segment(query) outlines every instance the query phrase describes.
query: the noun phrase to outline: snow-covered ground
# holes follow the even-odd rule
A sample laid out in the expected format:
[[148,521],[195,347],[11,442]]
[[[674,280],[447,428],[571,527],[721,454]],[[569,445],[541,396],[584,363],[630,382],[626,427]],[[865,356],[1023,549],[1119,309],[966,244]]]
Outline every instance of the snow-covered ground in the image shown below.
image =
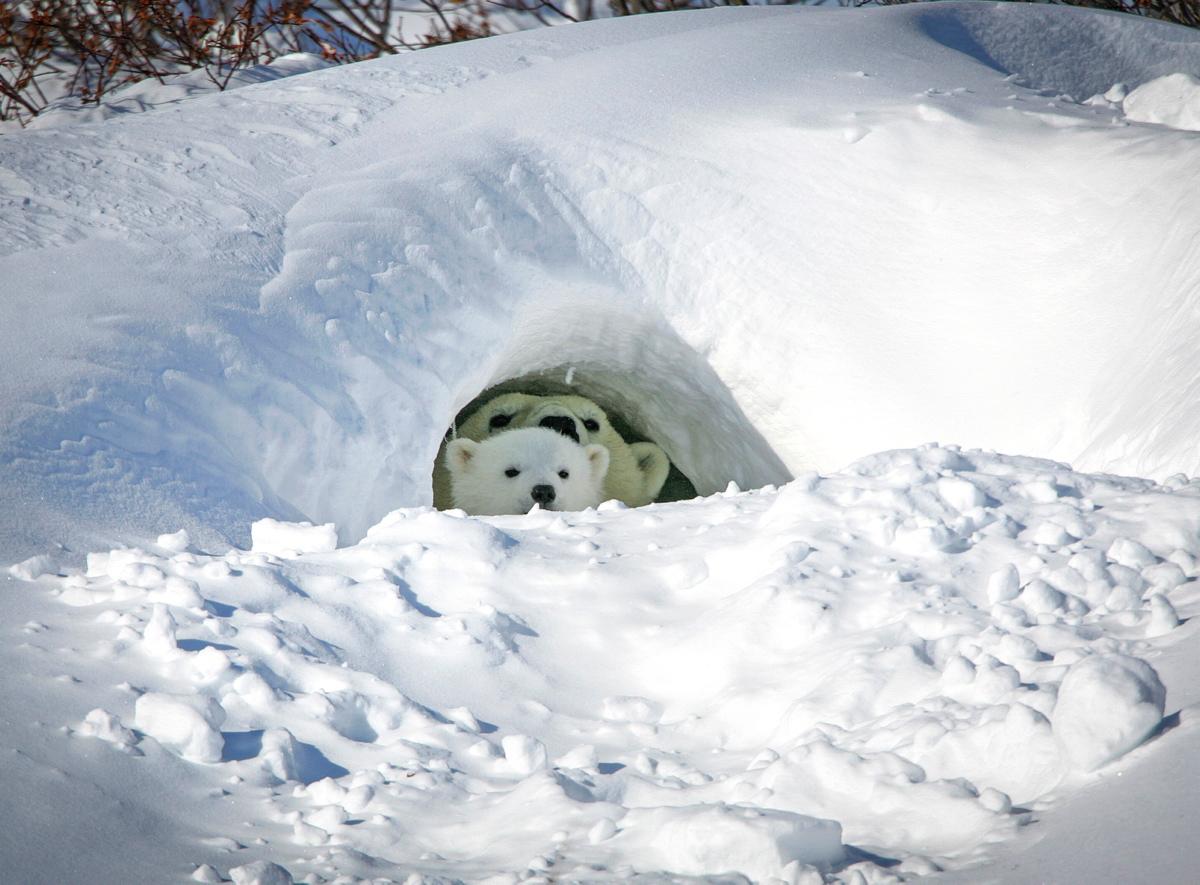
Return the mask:
[[[138,113],[220,91],[217,83],[202,68],[185,73],[138,81],[115,89],[99,103],[89,103],[67,96],[54,100],[37,116],[25,123],[30,128],[51,128],[86,122],[99,122],[119,115]],[[269,63],[251,66],[234,71],[222,86],[229,91],[329,67],[331,63],[314,54],[293,53],[280,57]],[[14,120],[0,123],[0,133],[19,131],[21,122]]]
[[[73,122],[1,136],[0,561],[14,563],[3,585],[0,850],[5,879],[26,882],[274,881],[256,862],[279,863],[298,879],[590,880],[625,875],[870,882],[939,874],[954,881],[1129,881],[1185,876],[1200,861],[1187,830],[1196,772],[1200,526],[1200,425],[1200,216],[1200,33],[1126,17],[1039,6],[952,3],[869,10],[733,9],[643,17],[531,32],[297,76],[96,122]],[[431,461],[456,412],[487,388],[513,379],[592,395],[663,447],[705,500],[482,520],[429,511]]]

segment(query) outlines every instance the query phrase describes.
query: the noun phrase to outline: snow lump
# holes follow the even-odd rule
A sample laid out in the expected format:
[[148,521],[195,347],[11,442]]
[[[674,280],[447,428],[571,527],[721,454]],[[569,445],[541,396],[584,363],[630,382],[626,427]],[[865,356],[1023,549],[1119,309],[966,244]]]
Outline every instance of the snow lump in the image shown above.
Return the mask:
[[1075,764],[1086,770],[1096,769],[1118,758],[1142,743],[1161,723],[1165,702],[1165,689],[1155,670],[1145,661],[1122,654],[1101,654],[1085,658],[1072,666],[1062,681],[1053,715],[1054,732]]

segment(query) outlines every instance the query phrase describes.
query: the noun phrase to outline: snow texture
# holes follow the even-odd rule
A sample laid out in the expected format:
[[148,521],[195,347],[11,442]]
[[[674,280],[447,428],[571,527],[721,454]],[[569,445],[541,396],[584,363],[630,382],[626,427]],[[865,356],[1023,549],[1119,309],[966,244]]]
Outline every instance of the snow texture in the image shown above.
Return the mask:
[[[216,554],[128,549],[92,556],[89,571],[41,576],[37,585],[105,626],[87,650],[105,684],[137,684],[136,700],[116,695],[77,732],[146,755],[155,748],[224,770],[222,790],[197,805],[197,819],[250,821],[218,829],[244,845],[254,832],[274,861],[329,877],[387,868],[462,879],[542,868],[573,879],[595,869],[790,880],[851,867],[864,848],[911,874],[981,861],[991,842],[1016,835],[1036,802],[1141,745],[1162,723],[1165,689],[1142,654],[1155,627],[1154,595],[1142,576],[1163,561],[1200,553],[1200,485],[1169,490],[1145,481],[1079,474],[1053,462],[928,446],[874,456],[837,475],[805,477],[787,487],[642,508],[476,519],[419,508],[394,511],[355,545],[282,557],[254,550]],[[1048,545],[1024,528],[1051,520],[1073,527],[1069,541]],[[1164,596],[1194,606],[1194,570]],[[960,512],[961,502],[961,483],[980,490],[986,502]],[[1053,502],[1029,500],[1033,481],[1061,490]],[[193,591],[164,604],[161,589],[174,581]],[[1021,592],[996,602],[993,588],[1017,581]],[[1140,572],[1119,563],[1145,549]],[[353,848],[353,854],[317,851],[333,844]]]
[[[26,124],[33,129],[55,128],[85,122],[99,122],[117,116],[150,110],[218,91],[218,86],[203,69],[165,77],[160,80],[152,77],[120,87],[107,94],[99,104],[85,103],[66,94],[51,102],[42,112]],[[310,53],[292,53],[280,57],[269,63],[247,67],[232,72],[224,86],[227,92],[251,85],[270,82],[290,76],[330,67],[331,63]],[[50,92],[66,90],[67,81],[65,77],[59,83],[42,82],[42,88]],[[0,123],[0,132],[17,130],[17,122]]]
[[[0,169],[0,501],[3,702],[0,867],[11,881],[570,881],[620,877],[887,882],[943,873],[959,882],[1019,867],[1041,879],[1076,869],[1029,840],[1048,831],[1095,869],[1184,881],[1197,862],[1190,837],[1165,847],[1195,801],[1170,775],[1198,758],[1200,515],[1200,399],[1196,133],[1190,130],[1200,33],[1128,17],[1025,4],[947,3],[864,10],[745,8],[638,17],[477,41],[165,103],[148,91],[135,112],[4,135]],[[702,498],[654,505],[480,519],[429,509],[433,456],[459,410],[495,385],[529,382],[592,397],[664,449]]]

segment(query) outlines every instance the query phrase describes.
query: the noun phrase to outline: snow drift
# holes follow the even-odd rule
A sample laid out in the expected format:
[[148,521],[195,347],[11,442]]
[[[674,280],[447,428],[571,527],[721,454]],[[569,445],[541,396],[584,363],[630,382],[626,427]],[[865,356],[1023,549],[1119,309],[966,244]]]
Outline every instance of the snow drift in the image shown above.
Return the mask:
[[6,525],[7,541],[33,553],[38,539],[70,533],[56,502],[70,501],[75,521],[141,538],[184,524],[199,538],[241,540],[257,516],[333,521],[349,541],[393,507],[426,503],[437,440],[461,407],[490,385],[533,373],[575,371],[575,387],[625,414],[633,428],[660,443],[699,492],[782,481],[805,468],[833,469],[870,451],[938,439],[1067,459],[1083,468],[1156,475],[1199,469],[1195,316],[1188,306],[1198,278],[1193,132],[1126,123],[1119,102],[1079,103],[1120,83],[1129,89],[1173,73],[1200,73],[1200,38],[1184,29],[1066,10],[954,4],[871,11],[723,10],[542,31],[310,74],[114,121],[6,136],[3,276],[8,290],[1,454],[6,497],[50,502]]
[[174,756],[196,765],[193,809],[201,828],[225,837],[176,854],[170,865],[230,868],[258,856],[321,877],[409,874],[473,881],[500,873],[575,881],[630,871],[817,883],[825,873],[887,882],[981,862],[992,842],[1011,837],[1053,791],[1080,788],[1085,773],[1127,755],[1161,728],[1166,691],[1145,655],[1180,623],[1174,606],[1194,606],[1200,565],[1200,487],[1083,475],[1052,462],[930,447],[873,456],[840,475],[804,477],[786,487],[643,508],[473,519],[419,508],[394,511],[357,545],[332,550],[328,530],[256,522],[254,550],[207,555],[176,534],[150,547],[90,553],[85,568],[58,577],[52,563],[28,562],[23,573],[60,601],[25,637],[41,649],[80,612],[96,622],[83,646],[98,686],[70,730],[128,755]]

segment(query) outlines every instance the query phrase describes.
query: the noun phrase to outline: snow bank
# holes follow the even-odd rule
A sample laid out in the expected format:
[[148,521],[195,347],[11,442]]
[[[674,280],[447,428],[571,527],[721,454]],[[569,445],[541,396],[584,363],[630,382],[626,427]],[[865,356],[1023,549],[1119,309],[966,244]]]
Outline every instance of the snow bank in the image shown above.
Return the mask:
[[[806,477],[783,488],[632,509],[474,519],[418,508],[393,511],[357,545],[287,555],[120,550],[92,557],[92,568],[39,578],[62,602],[50,630],[82,610],[100,626],[81,649],[105,686],[75,740],[101,739],[119,755],[152,764],[151,747],[220,771],[219,800],[194,799],[197,822],[215,800],[230,807],[216,833],[247,845],[253,832],[268,860],[327,878],[398,868],[458,879],[546,870],[570,880],[600,870],[817,882],[821,872],[921,874],[978,862],[1032,819],[1027,808],[1086,784],[1084,773],[1128,754],[1157,732],[1165,709],[1165,689],[1145,657],[1160,643],[1155,605],[1194,602],[1200,540],[1200,487],[1081,474],[1054,462],[931,446],[872,456],[840,474]],[[193,587],[193,597],[164,604],[159,587],[174,580]],[[158,582],[129,583],[131,564],[163,575]],[[1166,563],[1181,575],[1170,588],[1150,582]],[[1054,540],[1033,529],[1048,523],[1064,528]],[[136,700],[111,686],[138,685]],[[193,864],[223,862],[196,851]]]
[[[247,526],[260,517],[336,525],[348,543],[395,506],[428,503],[436,445],[460,408],[490,386],[530,378],[596,397],[665,449],[700,494],[781,482],[808,469],[834,469],[867,452],[939,439],[1068,459],[1082,467],[1148,475],[1200,472],[1192,295],[1197,272],[1191,134],[1130,123],[1119,106],[1071,100],[1176,74],[1200,75],[1199,38],[1184,29],[1071,9],[981,4],[922,5],[878,10],[724,9],[540,31],[296,76],[95,124],[7,135],[0,183],[11,210],[1,222],[6,383],[0,403],[4,498],[46,502],[5,518],[4,536],[16,559],[38,553],[43,538],[72,539],[80,527],[141,542],[182,526],[198,544],[247,543]],[[659,87],[628,90],[628,70]]]

